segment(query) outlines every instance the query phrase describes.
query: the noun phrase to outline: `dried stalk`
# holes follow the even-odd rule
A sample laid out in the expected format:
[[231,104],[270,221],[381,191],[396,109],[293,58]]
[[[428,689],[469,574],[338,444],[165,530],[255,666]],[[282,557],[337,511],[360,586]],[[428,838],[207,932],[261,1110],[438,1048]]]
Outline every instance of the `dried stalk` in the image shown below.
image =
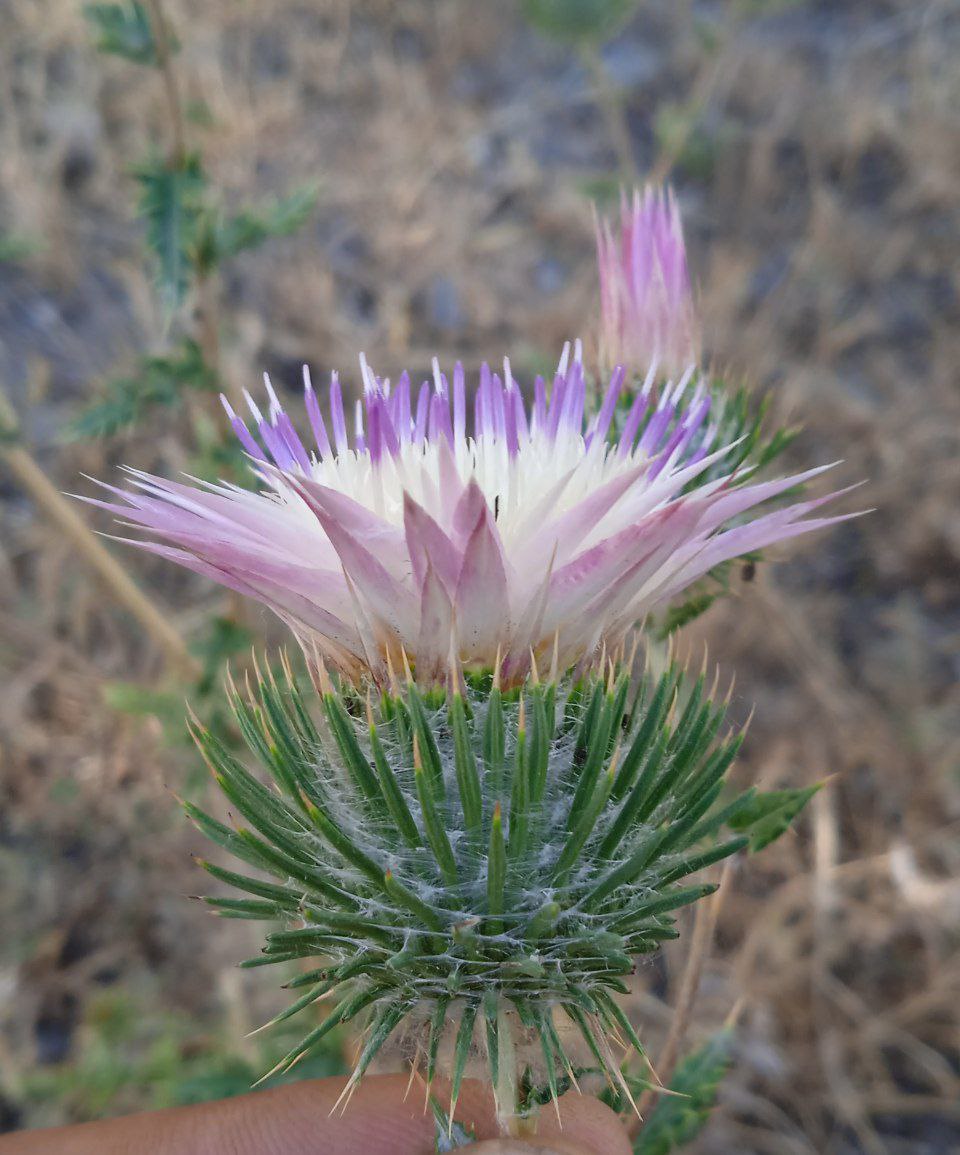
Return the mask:
[[635,183],[638,175],[624,100],[611,78],[599,51],[591,46],[582,48],[581,57],[589,74],[617,156],[621,179],[627,184]]
[[[53,485],[34,458],[21,444],[8,441],[0,446],[0,454],[11,472],[47,517],[67,536],[78,552],[93,568],[115,596],[130,612],[163,652],[171,668],[180,674],[193,679],[200,674],[200,665],[190,653],[183,638],[170,622],[169,616],[159,609],[140,588],[122,565],[109,551],[97,535],[90,529],[73,504]],[[9,418],[9,407],[0,391],[0,409],[4,410],[2,424],[7,437],[16,430]]]
[[[169,113],[171,129],[170,163],[175,168],[181,167],[187,155],[186,120],[177,74],[173,59],[174,54],[161,0],[147,0],[147,6]],[[219,312],[219,279],[208,272],[198,272],[196,289],[197,299],[197,338],[206,364],[219,381],[222,375]],[[227,382],[224,387],[235,405],[242,401],[242,393]],[[213,410],[216,415],[220,411],[214,402]]]
[[[716,925],[721,910],[726,887],[732,868],[732,860],[728,860],[723,866],[717,891],[708,899],[702,901],[695,907],[695,917],[689,952],[669,1032],[654,1068],[663,1085],[669,1087],[691,1019],[704,967],[709,956]],[[657,1092],[647,1088],[638,1101],[639,1114],[643,1117],[649,1109]],[[634,1119],[630,1129],[635,1132],[640,1127],[640,1119]]]

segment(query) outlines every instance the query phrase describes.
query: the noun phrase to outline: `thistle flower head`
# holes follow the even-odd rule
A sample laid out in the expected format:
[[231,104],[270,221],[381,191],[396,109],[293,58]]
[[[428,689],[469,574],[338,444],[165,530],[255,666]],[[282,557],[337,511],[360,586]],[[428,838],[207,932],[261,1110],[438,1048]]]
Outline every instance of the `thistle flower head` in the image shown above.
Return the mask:
[[329,1000],[320,1022],[274,1069],[285,1072],[337,1025],[364,1014],[370,1025],[349,1086],[355,1084],[394,1029],[413,1030],[428,1083],[436,1071],[439,1042],[447,1027],[454,1044],[449,1070],[455,1098],[475,1039],[482,1039],[503,1116],[512,1114],[519,1098],[517,1039],[526,1035],[538,1050],[549,1097],[577,1063],[624,1087],[610,1037],[643,1050],[616,998],[639,956],[676,936],[671,912],[715,888],[690,878],[748,843],[742,831],[800,809],[806,798],[747,793],[719,800],[741,738],[724,727],[724,705],[711,701],[702,678],[691,685],[672,667],[663,676],[589,675],[578,683],[529,680],[513,694],[472,685],[447,693],[421,693],[414,683],[372,701],[339,691],[319,668],[320,716],[290,678],[260,680],[256,698],[232,697],[238,721],[254,755],[265,764],[277,789],[268,789],[209,733],[198,733],[200,746],[242,824],[232,830],[188,803],[187,811],[203,832],[259,873],[254,877],[202,862],[212,875],[252,896],[207,899],[223,915],[286,922],[267,935],[264,953],[246,965],[299,962],[309,968],[290,984],[300,995],[278,1018],[284,1020],[322,999]]
[[657,363],[666,377],[679,374],[699,359],[699,336],[687,266],[680,213],[671,190],[658,190],[648,186],[645,191],[635,190],[631,199],[622,193],[619,230],[607,220],[598,220],[596,225],[601,307],[601,355],[606,364],[622,363],[635,373],[644,373],[648,364]]
[[757,507],[821,471],[758,484],[743,484],[744,468],[722,469],[734,446],[716,443],[711,391],[690,372],[656,392],[651,374],[613,430],[625,374],[615,370],[598,413],[586,419],[584,369],[578,350],[566,349],[550,388],[538,377],[528,406],[505,360],[503,376],[482,367],[468,433],[466,381],[460,364],[449,381],[435,362],[433,379],[414,392],[406,374],[395,385],[377,378],[361,358],[364,392],[357,402],[351,435],[337,375],[330,385],[329,425],[307,375],[305,399],[315,445],[308,451],[268,383],[269,409],[265,416],[250,398],[253,431],[228,407],[230,419],[263,488],[255,493],[230,484],[178,483],[131,470],[132,490],[109,488],[119,501],[99,503],[160,540],[137,543],[265,603],[290,625],[300,640],[354,680],[370,675],[381,685],[407,659],[424,685],[444,674],[451,654],[469,668],[490,669],[498,662],[505,685],[524,677],[533,655],[564,670],[618,647],[627,632],[652,609],[678,594],[721,562],[837,520],[805,517],[827,498],[801,502],[755,516]]

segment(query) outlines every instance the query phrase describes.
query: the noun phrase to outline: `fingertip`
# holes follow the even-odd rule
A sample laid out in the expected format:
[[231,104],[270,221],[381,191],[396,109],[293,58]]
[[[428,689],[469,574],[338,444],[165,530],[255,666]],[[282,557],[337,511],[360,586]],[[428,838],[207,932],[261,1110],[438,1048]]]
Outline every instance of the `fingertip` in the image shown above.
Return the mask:
[[588,1155],[632,1155],[632,1146],[620,1118],[607,1106],[594,1097],[571,1091],[558,1100],[559,1118],[554,1110],[543,1110],[536,1137],[539,1141],[547,1141],[560,1151],[565,1149],[559,1144],[566,1144],[569,1150]]

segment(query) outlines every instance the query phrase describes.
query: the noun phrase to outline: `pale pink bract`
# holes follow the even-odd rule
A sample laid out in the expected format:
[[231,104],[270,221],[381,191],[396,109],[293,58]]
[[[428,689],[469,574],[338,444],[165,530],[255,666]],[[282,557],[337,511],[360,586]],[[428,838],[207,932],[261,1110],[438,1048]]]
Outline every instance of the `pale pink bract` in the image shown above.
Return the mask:
[[500,654],[504,680],[515,681],[529,669],[531,653],[566,670],[602,651],[612,652],[639,620],[726,560],[842,519],[807,517],[829,497],[801,501],[746,520],[758,506],[821,472],[824,466],[796,476],[749,485],[721,470],[731,445],[714,445],[710,391],[691,372],[657,392],[651,374],[630,405],[619,408],[625,373],[615,370],[597,415],[585,417],[585,383],[579,348],[572,358],[567,348],[550,388],[539,378],[526,405],[506,361],[502,377],[483,366],[469,424],[465,376],[458,363],[449,381],[434,362],[434,379],[414,392],[406,373],[393,385],[376,377],[361,357],[364,388],[350,432],[339,380],[333,375],[326,419],[305,370],[305,402],[315,447],[307,449],[268,383],[269,411],[265,417],[248,397],[253,430],[227,405],[229,417],[263,487],[256,493],[230,484],[178,483],[129,469],[132,490],[109,487],[113,501],[95,502],[158,539],[136,543],[266,604],[286,622],[302,642],[351,679],[385,680],[389,658],[399,670],[405,654],[419,679],[443,678],[452,657],[476,668],[491,668]]

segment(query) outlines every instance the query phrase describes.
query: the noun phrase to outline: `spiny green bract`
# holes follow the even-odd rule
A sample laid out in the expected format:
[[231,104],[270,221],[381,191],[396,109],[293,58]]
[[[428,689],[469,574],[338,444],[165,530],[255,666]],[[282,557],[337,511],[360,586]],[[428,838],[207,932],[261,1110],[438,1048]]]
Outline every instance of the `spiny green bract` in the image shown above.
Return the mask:
[[709,700],[702,677],[690,686],[674,668],[661,677],[589,676],[577,684],[530,682],[510,693],[491,687],[425,692],[412,684],[371,704],[325,683],[316,720],[294,680],[263,680],[253,701],[231,694],[237,720],[252,753],[274,780],[267,788],[208,732],[198,731],[197,740],[229,801],[249,825],[230,829],[188,803],[187,812],[205,834],[275,883],[202,863],[214,877],[246,891],[251,897],[206,899],[227,917],[286,921],[288,928],[268,933],[263,955],[246,966],[316,958],[316,966],[289,985],[305,991],[275,1022],[328,997],[333,1008],[274,1069],[286,1071],[330,1030],[364,1012],[371,1023],[353,1076],[358,1079],[395,1027],[408,1020],[422,1024],[427,1080],[433,1078],[444,1024],[457,1022],[451,1077],[456,1098],[476,1028],[481,1031],[498,1097],[517,1088],[512,1023],[540,1041],[550,1096],[572,1068],[555,1026],[554,1011],[561,1008],[582,1035],[596,1065],[613,1082],[623,1085],[609,1037],[640,1043],[616,1000],[636,959],[676,935],[670,912],[711,892],[710,884],[684,885],[686,878],[743,847],[748,837],[721,835],[751,805],[753,791],[721,804],[720,796],[741,736],[721,733],[725,707]]

